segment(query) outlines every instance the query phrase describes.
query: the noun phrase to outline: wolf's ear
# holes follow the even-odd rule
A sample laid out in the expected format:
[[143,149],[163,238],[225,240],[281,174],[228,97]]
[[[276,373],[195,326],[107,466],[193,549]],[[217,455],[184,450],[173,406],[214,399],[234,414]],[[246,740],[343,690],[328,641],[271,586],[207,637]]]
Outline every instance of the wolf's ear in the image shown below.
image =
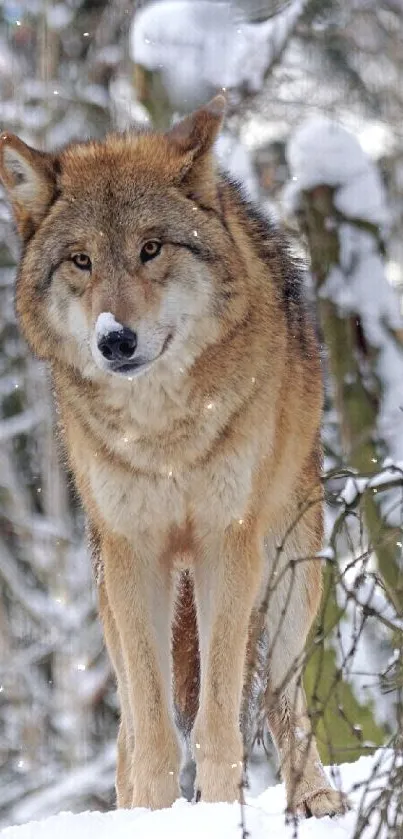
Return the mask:
[[56,191],[56,179],[55,156],[32,149],[13,134],[3,133],[0,137],[0,177],[11,203],[19,234],[23,240],[28,239],[43,219]]
[[180,157],[180,180],[189,190],[194,189],[198,191],[202,190],[204,194],[213,190],[213,168],[211,156],[211,150],[223,123],[226,104],[225,96],[219,94],[205,105],[174,125],[166,135]]

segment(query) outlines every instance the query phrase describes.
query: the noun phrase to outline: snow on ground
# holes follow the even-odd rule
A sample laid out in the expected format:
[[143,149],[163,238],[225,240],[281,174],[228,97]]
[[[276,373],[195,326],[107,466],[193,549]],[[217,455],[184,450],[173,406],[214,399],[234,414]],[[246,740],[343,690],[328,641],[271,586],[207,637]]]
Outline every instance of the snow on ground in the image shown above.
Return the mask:
[[[101,839],[169,839],[241,839],[242,831],[240,824],[241,813],[239,804],[193,804],[180,800],[175,803],[172,808],[153,812],[141,808],[131,811],[116,811],[107,813],[89,812],[80,814],[62,813],[40,822],[34,822],[18,827],[9,827],[1,832],[2,839],[58,839],[88,839],[94,836]],[[355,763],[338,767],[342,787],[348,794],[353,807],[350,812],[341,817],[303,820],[297,826],[285,824],[284,812],[285,804],[284,789],[282,785],[272,787],[256,798],[249,798],[245,811],[246,830],[250,839],[335,839],[353,839],[359,809],[362,803],[367,780],[376,774],[376,781],[372,780],[373,787],[378,789],[385,785],[384,774],[392,758],[391,753],[383,751],[372,757],[364,757]],[[376,826],[376,812],[360,835],[360,839],[372,839]],[[365,796],[365,808],[369,805],[371,793]],[[386,832],[377,834],[378,839],[387,839]]]

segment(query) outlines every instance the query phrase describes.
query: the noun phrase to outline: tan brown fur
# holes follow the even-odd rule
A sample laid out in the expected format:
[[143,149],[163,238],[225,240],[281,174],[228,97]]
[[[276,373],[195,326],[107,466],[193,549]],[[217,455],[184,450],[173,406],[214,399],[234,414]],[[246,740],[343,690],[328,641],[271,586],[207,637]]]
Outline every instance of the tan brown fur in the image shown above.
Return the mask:
[[[236,187],[216,171],[210,150],[222,122],[223,100],[219,97],[164,135],[133,132],[96,142],[71,145],[57,155],[43,157],[8,135],[2,138],[0,172],[10,196],[24,246],[17,284],[17,309],[23,331],[36,355],[50,362],[66,450],[97,546],[99,599],[107,644],[117,676],[122,713],[117,776],[118,803],[122,806],[168,807],[178,795],[180,751],[173,723],[173,697],[185,728],[191,728],[198,786],[203,800],[232,800],[238,797],[243,749],[239,724],[249,630],[274,566],[281,578],[269,601],[265,630],[269,639],[267,709],[282,764],[290,809],[308,808],[319,815],[341,811],[344,804],[324,779],[306,713],[298,661],[320,600],[320,567],[315,555],[321,546],[322,530],[319,433],[322,395],[318,346],[304,306],[299,277],[280,234],[244,203]],[[93,345],[95,323],[103,311],[138,333],[141,352],[154,354],[146,372],[132,379],[100,368]],[[159,257],[143,265],[138,258],[144,242],[154,238],[164,243]],[[86,276],[71,263],[71,253],[91,254],[92,272]],[[302,728],[310,745],[304,750],[296,734]],[[183,568],[187,570],[177,593],[176,582]],[[21,165],[29,183],[19,184]],[[31,190],[29,200],[21,211],[22,196]],[[176,688],[171,695],[172,672]]]

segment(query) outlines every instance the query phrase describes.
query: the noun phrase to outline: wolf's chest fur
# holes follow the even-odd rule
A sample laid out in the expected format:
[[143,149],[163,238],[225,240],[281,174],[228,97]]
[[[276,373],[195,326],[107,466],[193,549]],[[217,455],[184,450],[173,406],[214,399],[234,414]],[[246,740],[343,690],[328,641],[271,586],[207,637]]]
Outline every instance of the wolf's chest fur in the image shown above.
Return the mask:
[[229,403],[224,394],[206,396],[204,392],[191,393],[186,384],[151,374],[147,379],[134,381],[130,387],[104,387],[91,396],[74,394],[74,430],[69,439],[75,465],[95,504],[98,517],[112,530],[133,542],[139,537],[155,540],[157,531],[172,543],[181,552],[189,548],[190,534],[213,527],[217,521],[224,528],[234,522],[242,523],[246,516],[258,457],[258,442],[240,434],[235,426],[236,404]]

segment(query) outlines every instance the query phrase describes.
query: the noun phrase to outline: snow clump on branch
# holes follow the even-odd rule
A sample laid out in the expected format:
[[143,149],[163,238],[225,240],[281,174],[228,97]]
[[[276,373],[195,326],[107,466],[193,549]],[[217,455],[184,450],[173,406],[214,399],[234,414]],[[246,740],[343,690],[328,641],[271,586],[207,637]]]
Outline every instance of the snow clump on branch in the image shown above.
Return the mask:
[[243,87],[253,93],[261,89],[267,71],[284,46],[305,5],[305,0],[295,0],[286,6],[283,11],[264,22],[251,24],[242,19],[231,3],[225,2],[213,4],[207,0],[160,0],[138,11],[133,20],[130,37],[130,49],[132,60],[151,71],[161,71],[165,87],[169,94],[173,104],[191,106],[204,100],[218,87],[230,89]]

